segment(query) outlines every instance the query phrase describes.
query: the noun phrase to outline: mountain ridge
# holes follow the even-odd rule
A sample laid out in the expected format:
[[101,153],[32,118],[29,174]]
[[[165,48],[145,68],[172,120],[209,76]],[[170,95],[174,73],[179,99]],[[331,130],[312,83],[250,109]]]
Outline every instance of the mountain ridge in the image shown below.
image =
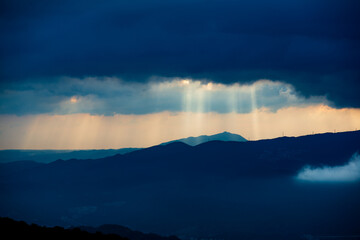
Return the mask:
[[[124,155],[125,154],[139,150],[143,149],[145,148],[122,148],[118,149],[100,149],[78,150],[0,150],[0,163],[3,163],[19,161],[33,161],[41,163],[49,163],[60,159],[64,160],[77,159],[95,159],[104,158],[120,154]],[[237,134],[233,134],[228,132],[223,132],[218,134],[210,135],[203,135],[196,137],[191,137],[180,139],[175,140],[159,144],[154,146],[162,145],[166,145],[175,142],[183,142],[189,145],[193,146],[209,141],[217,140],[228,141],[246,141],[246,139]]]
[[[246,142],[249,141],[239,135],[230,133],[225,131],[221,133],[212,135],[204,135],[198,136],[201,137],[211,137],[215,136],[215,139],[208,139],[204,142],[202,142],[195,144],[189,144],[180,140],[187,139],[194,139],[198,137],[192,137],[175,140],[144,148],[130,148],[94,150],[74,150],[76,151],[68,150],[0,150],[0,164],[4,163],[8,163],[22,161],[31,161],[39,163],[49,163],[53,162],[57,160],[71,160],[76,159],[81,160],[104,159],[102,158],[112,157],[116,155],[125,155],[132,152],[136,152],[140,150],[161,146],[167,145],[176,142],[182,142],[190,146],[194,146],[203,144],[207,142],[214,141],[225,141],[223,140],[216,139],[216,136],[223,134],[228,134],[240,137],[238,142]],[[331,132],[321,133],[309,135],[297,136],[286,136],[268,139],[251,140],[251,142],[265,141],[278,139],[285,138],[299,138],[309,136],[314,136],[326,134],[335,134]],[[7,153],[18,153],[16,152],[22,153],[27,152],[32,156],[26,156],[28,155],[17,157],[19,156],[10,156],[10,160]],[[336,134],[351,132],[358,132],[356,131],[348,131],[346,132],[340,132]],[[73,157],[72,152],[76,152]],[[90,154],[95,153],[95,156]],[[241,141],[242,138],[246,140]],[[232,140],[225,140],[230,142]],[[50,152],[52,154],[45,154]],[[82,157],[75,157],[79,155]],[[57,152],[61,152],[58,155]]]
[[[291,234],[312,233],[312,225],[320,223],[322,232],[313,234],[334,233],[358,234],[356,220],[360,215],[360,208],[357,204],[360,200],[360,183],[356,182],[345,184],[316,184],[298,182],[295,178],[298,172],[305,167],[341,166],[347,163],[353,154],[360,151],[360,131],[340,133],[329,133],[297,137],[283,137],[265,140],[241,142],[210,141],[196,146],[190,146],[180,142],[155,146],[126,154],[91,160],[67,160],[21,168],[21,163],[14,163],[16,171],[7,171],[12,164],[0,164],[0,188],[3,195],[0,199],[0,216],[20,217],[26,221],[64,226],[73,225],[99,226],[105,222],[127,226],[146,232],[153,232],[165,235],[177,235],[183,239],[202,238],[216,236],[221,239],[247,239],[259,232],[276,232],[276,237],[263,236],[255,239],[290,239],[281,235],[280,229],[286,229]],[[337,224],[340,217],[344,224]]]
[[189,137],[170,141],[163,143],[159,144],[162,145],[166,145],[175,142],[182,142],[191,146],[195,146],[209,141],[232,141],[243,142],[248,141],[240,135],[231,133],[226,131],[224,131],[224,132],[216,134],[210,135],[201,135],[197,137]]

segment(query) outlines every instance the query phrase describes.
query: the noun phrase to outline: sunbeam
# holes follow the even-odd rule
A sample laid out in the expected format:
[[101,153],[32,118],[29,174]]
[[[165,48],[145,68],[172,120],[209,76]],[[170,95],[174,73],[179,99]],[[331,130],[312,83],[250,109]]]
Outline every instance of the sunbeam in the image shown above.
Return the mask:
[[[21,117],[12,115],[7,115],[1,119],[1,134],[8,136],[0,139],[0,149],[88,149],[132,147],[142,147],[155,145],[170,140],[199,135],[209,135],[225,131],[230,131],[241,135],[251,140],[257,138],[262,139],[280,137],[283,131],[289,136],[296,136],[309,134],[316,129],[316,133],[337,131],[348,131],[360,128],[360,109],[336,109],[318,105],[313,106],[294,108],[295,107],[281,109],[275,113],[262,109],[247,114],[237,113],[231,113],[223,114],[211,112],[207,113],[189,112],[182,111],[177,113],[167,112],[139,115],[121,115],[107,116],[84,114],[54,115],[30,115]],[[262,126],[260,131],[255,127],[254,122]]]
[[256,92],[256,86],[255,84],[250,88],[251,96],[251,101],[252,117],[253,135],[253,139],[255,140],[259,139],[259,130],[258,113],[257,99]]

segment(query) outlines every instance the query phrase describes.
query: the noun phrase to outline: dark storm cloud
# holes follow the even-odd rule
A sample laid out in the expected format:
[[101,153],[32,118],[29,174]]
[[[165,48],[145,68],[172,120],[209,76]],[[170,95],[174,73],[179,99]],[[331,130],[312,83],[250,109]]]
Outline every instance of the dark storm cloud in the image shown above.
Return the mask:
[[127,81],[143,81],[152,76],[207,78],[221,83],[247,82],[265,78],[289,82],[306,97],[314,95],[325,95],[339,107],[347,106],[360,107],[360,96],[357,91],[360,87],[360,60],[359,1],[333,1],[329,0],[315,1],[259,1],[146,1],[142,0],[128,1],[15,1],[1,2],[1,64],[0,75],[2,81],[21,81],[29,79],[63,76],[77,77],[90,76],[118,76]]

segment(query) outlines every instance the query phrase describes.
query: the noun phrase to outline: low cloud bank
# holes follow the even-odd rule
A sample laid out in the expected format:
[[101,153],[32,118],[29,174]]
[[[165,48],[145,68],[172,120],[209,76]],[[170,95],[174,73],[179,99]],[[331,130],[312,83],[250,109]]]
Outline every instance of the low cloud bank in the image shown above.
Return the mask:
[[112,116],[116,114],[146,114],[157,113],[166,111],[177,112],[207,113],[211,112],[222,113],[250,113],[258,109],[265,108],[273,112],[289,107],[298,107],[311,106],[321,104],[330,105],[325,96],[305,97],[299,94],[292,85],[284,82],[265,80],[259,80],[251,84],[238,84],[226,85],[204,80],[153,77],[148,83],[129,83],[115,77],[102,78],[90,77],[81,79],[65,77],[47,82],[36,81],[29,83],[16,84],[3,86],[3,91],[0,91],[0,114],[15,114],[19,116],[33,114],[58,114],[63,115],[67,114],[88,113],[94,115],[103,115]]
[[331,166],[326,166],[318,168],[314,168],[310,166],[305,167],[297,174],[297,179],[305,181],[320,182],[352,182],[360,180],[360,155],[357,153],[355,153],[350,160],[346,165],[330,167]]

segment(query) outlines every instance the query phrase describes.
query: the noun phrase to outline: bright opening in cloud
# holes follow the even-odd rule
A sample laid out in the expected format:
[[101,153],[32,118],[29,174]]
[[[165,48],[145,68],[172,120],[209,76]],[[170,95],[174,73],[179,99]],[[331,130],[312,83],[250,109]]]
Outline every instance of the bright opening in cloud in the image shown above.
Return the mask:
[[70,102],[73,103],[77,103],[79,100],[80,99],[76,96],[74,96],[70,98]]
[[180,81],[181,85],[189,85],[190,84],[190,80],[186,79]]
[[360,180],[360,157],[357,153],[352,156],[349,162],[345,165],[341,166],[333,166],[335,167],[326,166],[318,168],[314,168],[307,166],[301,170],[297,176],[297,179],[306,181],[319,182],[351,182]]

